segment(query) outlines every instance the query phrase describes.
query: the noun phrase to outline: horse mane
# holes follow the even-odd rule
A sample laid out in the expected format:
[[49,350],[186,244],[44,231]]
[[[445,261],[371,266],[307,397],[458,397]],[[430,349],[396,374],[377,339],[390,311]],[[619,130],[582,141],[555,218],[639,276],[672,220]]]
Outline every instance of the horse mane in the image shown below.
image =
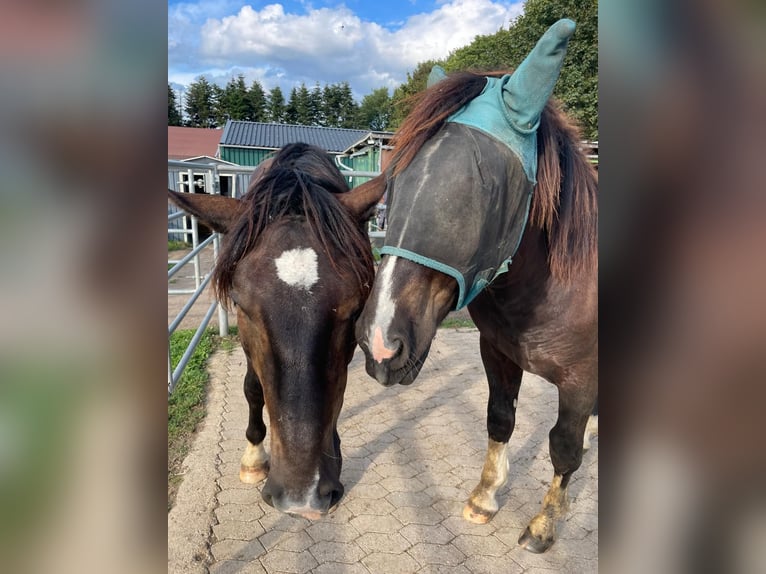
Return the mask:
[[[530,208],[529,225],[544,232],[547,242],[549,267],[553,276],[562,282],[569,283],[587,273],[595,272],[597,264],[597,234],[598,216],[597,193],[597,173],[579,146],[579,130],[560,108],[557,102],[551,98],[543,110],[537,135],[538,158],[537,181]],[[396,150],[392,160],[392,176],[398,175],[409,165],[423,145],[441,129],[447,118],[481,93],[485,86],[487,76],[498,77],[511,72],[507,71],[475,72],[464,71],[454,73],[411,98],[412,110],[403,122],[391,142]]]
[[229,305],[234,275],[237,266],[247,254],[251,252],[268,226],[290,217],[299,216],[307,221],[312,232],[321,245],[335,271],[348,270],[353,274],[363,293],[369,292],[374,276],[372,255],[368,239],[357,221],[333,195],[348,192],[348,185],[338,169],[324,150],[304,143],[286,145],[252,176],[247,191],[241,199],[246,208],[225,236],[213,275],[213,287],[218,300]]

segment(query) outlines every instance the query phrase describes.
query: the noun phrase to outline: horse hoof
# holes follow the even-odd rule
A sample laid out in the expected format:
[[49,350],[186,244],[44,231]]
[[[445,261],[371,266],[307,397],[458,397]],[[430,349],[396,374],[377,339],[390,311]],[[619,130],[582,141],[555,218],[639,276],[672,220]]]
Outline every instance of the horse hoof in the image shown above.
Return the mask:
[[551,547],[554,541],[553,539],[542,539],[535,537],[527,527],[522,535],[519,537],[518,544],[528,551],[538,554],[542,554]]
[[477,524],[485,524],[494,516],[495,512],[486,511],[475,506],[470,502],[467,502],[463,510],[463,517],[468,521]]
[[267,477],[269,469],[268,463],[264,464],[265,465],[254,467],[248,467],[242,464],[240,468],[239,478],[241,482],[249,484],[257,484]]

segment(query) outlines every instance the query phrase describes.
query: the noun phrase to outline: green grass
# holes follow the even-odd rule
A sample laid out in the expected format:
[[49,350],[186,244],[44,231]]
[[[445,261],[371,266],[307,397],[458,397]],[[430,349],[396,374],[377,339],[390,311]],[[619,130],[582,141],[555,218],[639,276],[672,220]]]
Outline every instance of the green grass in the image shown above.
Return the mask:
[[[173,504],[178,486],[181,481],[180,470],[182,462],[188,452],[196,425],[204,418],[205,410],[204,406],[208,374],[206,368],[207,359],[215,349],[214,332],[209,328],[202,337],[173,393],[168,399],[168,511]],[[170,338],[171,364],[175,368],[194,334],[194,329],[176,331]]]
[[168,251],[174,251],[179,250],[190,249],[192,245],[184,241],[174,240],[168,240]]
[[438,328],[475,328],[475,323],[469,318],[465,318],[459,317],[447,316]]
[[[180,473],[183,461],[189,451],[196,427],[205,418],[205,400],[209,376],[207,370],[207,360],[218,347],[230,353],[239,344],[237,327],[231,326],[227,337],[219,337],[213,329],[206,330],[191,358],[172,394],[168,399],[168,511],[172,507],[178,487],[183,479]],[[194,334],[194,329],[176,331],[170,338],[171,364],[175,368]]]

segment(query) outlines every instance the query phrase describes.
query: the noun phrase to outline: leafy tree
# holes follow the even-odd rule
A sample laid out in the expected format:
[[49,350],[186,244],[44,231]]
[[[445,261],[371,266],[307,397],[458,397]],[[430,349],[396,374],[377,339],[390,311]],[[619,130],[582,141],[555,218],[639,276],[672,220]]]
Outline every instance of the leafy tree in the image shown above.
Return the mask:
[[252,117],[248,92],[244,79],[244,75],[240,74],[237,78],[233,78],[228,82],[221,95],[221,101],[219,107],[221,116],[234,120],[245,120]]
[[355,127],[356,118],[358,110],[358,106],[354,100],[351,88],[348,82],[339,83],[338,91],[340,116],[340,125],[337,127],[347,128],[351,128]]
[[357,128],[379,131],[387,130],[391,121],[393,112],[392,101],[388,94],[388,89],[384,87],[376,90],[364,97],[359,109],[357,117]]
[[323,93],[323,107],[324,121],[326,126],[348,128],[356,127],[355,123],[357,106],[355,102],[348,82],[324,85]]
[[404,118],[408,115],[412,108],[410,98],[426,88],[427,80],[429,74],[433,66],[438,64],[443,66],[443,62],[434,60],[429,60],[424,62],[419,63],[416,68],[411,74],[408,72],[406,82],[397,87],[394,92],[392,99],[393,114],[391,120],[391,128],[398,128]]
[[194,127],[216,127],[216,92],[211,84],[202,76],[196,81],[191,83],[185,97],[185,111],[189,119],[187,125]]
[[211,84],[211,88],[213,96],[213,110],[214,122],[210,127],[214,127],[223,126],[230,117],[229,111],[226,105],[226,95],[224,89],[215,84]]
[[289,98],[285,107],[284,121],[289,124],[298,124],[298,99],[299,99],[297,87],[293,87],[290,93]]
[[267,106],[267,120],[274,123],[284,123],[286,121],[286,106],[283,92],[279,86],[276,86],[269,91]]
[[304,82],[297,90],[297,98],[295,103],[296,117],[296,123],[300,125],[313,125],[314,118],[312,116],[311,95]]
[[246,119],[249,121],[262,122],[268,121],[268,99],[264,90],[260,83],[255,79],[247,93],[248,107],[249,115]]
[[[509,32],[513,39],[513,45],[519,45],[523,54],[530,50],[547,28],[560,18],[568,17],[578,24],[575,33],[569,43],[560,78],[555,87],[554,94],[562,103],[564,107],[582,126],[584,137],[598,140],[598,0],[528,0],[523,15],[517,19]],[[514,65],[521,61],[522,55]]]
[[562,70],[553,95],[561,101],[564,107],[582,126],[584,136],[590,139],[598,139],[598,0],[527,0],[523,14],[514,20],[510,28],[488,36],[479,36],[471,44],[452,53],[445,63],[446,71],[472,69],[491,70],[515,68],[531,50],[539,38],[553,23],[562,18],[570,18],[576,22],[577,28],[569,43]]
[[314,125],[314,118],[312,114],[311,95],[304,82],[299,88],[293,87],[291,91],[289,100],[286,107],[286,119],[287,123],[302,125]]
[[326,120],[324,110],[324,102],[322,90],[318,82],[317,82],[309,95],[307,103],[308,115],[310,119],[307,125],[326,126]]
[[168,82],[168,126],[182,126],[182,118],[177,106],[177,100],[176,95],[170,84]]
[[469,45],[454,51],[444,62],[430,61],[419,63],[414,72],[407,75],[407,80],[394,91],[393,100],[395,107],[391,127],[398,127],[411,108],[406,99],[426,88],[427,77],[434,64],[441,64],[448,72],[460,70],[493,71],[513,69],[523,60],[547,28],[561,18],[570,18],[576,22],[577,28],[569,44],[561,73],[553,94],[562,103],[565,110],[581,124],[584,138],[598,139],[598,0],[527,0],[523,14],[514,20],[508,29],[502,29],[491,35],[479,36]]

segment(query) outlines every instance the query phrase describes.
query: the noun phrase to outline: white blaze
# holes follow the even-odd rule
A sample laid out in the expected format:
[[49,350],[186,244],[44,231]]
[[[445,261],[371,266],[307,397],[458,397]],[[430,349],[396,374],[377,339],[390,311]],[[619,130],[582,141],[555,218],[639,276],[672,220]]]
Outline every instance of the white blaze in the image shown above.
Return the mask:
[[385,351],[388,345],[388,331],[394,317],[395,307],[392,295],[392,277],[395,264],[398,258],[394,256],[389,255],[381,266],[377,280],[380,287],[376,304],[374,319],[371,324],[368,336],[368,340],[371,346],[375,341],[375,331],[379,329],[382,336],[382,341],[378,341],[383,345]]
[[296,287],[308,290],[318,281],[318,262],[316,252],[310,248],[297,248],[283,252],[275,261],[278,277],[287,284]]

